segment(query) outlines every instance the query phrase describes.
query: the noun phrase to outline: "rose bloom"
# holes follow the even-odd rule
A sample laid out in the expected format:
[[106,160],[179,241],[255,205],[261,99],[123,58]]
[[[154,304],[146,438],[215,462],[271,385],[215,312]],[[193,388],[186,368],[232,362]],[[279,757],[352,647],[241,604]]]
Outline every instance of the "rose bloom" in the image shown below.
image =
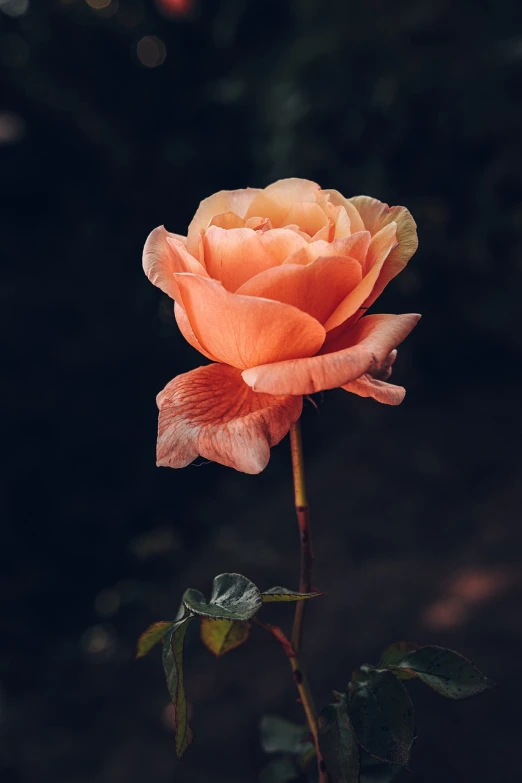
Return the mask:
[[388,404],[397,405],[404,399],[404,388],[387,383],[396,354],[395,349],[417,324],[420,315],[365,315],[390,280],[402,270],[417,248],[416,224],[406,207],[391,207],[365,195],[347,199],[335,190],[322,190],[316,183],[301,179],[284,179],[264,188],[219,192],[202,201],[188,229],[187,237],[173,234],[158,226],[149,236],[144,247],[143,266],[149,280],[173,299],[176,322],[186,340],[213,363],[174,378],[158,395],[159,421],[156,464],[177,468],[186,466],[199,455],[247,473],[259,473],[268,464],[271,446],[278,444],[301,414],[304,395],[337,387]]

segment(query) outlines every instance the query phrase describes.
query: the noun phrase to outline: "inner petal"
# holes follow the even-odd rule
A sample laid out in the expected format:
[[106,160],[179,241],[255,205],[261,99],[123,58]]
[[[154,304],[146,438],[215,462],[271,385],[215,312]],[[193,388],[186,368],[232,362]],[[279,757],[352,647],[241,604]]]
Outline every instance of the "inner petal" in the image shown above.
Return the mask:
[[268,251],[261,240],[262,233],[248,228],[234,228],[226,230],[217,226],[210,226],[204,234],[203,241],[205,266],[211,278],[221,281],[228,291],[234,291],[244,282],[250,278],[271,267],[275,264],[274,258]]

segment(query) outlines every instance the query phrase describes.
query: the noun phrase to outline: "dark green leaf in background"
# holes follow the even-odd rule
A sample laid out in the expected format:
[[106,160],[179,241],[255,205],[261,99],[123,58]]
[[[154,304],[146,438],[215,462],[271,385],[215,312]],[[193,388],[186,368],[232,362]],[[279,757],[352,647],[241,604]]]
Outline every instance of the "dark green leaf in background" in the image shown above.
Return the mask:
[[206,647],[215,655],[219,657],[242,644],[248,639],[251,627],[249,622],[201,617],[201,623],[200,630],[201,638]]
[[137,644],[137,652],[136,657],[139,658],[144,657],[155,645],[159,643],[169,627],[173,625],[173,621],[163,621],[152,624],[139,638]]
[[412,676],[416,676],[440,694],[453,699],[464,699],[482,692],[493,685],[492,681],[483,675],[471,662],[461,655],[451,650],[435,646],[424,646],[406,652],[400,659],[389,665],[392,671],[399,673],[407,672]]
[[189,616],[172,625],[163,638],[163,664],[168,688],[175,710],[175,726],[176,730],[175,741],[177,756],[181,758],[193,739],[193,733],[187,721],[187,709],[183,677],[183,645],[187,629],[192,617]]
[[312,598],[324,595],[322,592],[302,593],[295,591],[288,590],[287,588],[277,586],[261,593],[261,596],[263,603],[276,602],[293,602]]
[[262,748],[266,753],[283,752],[298,755],[306,753],[313,745],[305,739],[310,732],[307,726],[298,725],[277,716],[270,715],[266,715],[262,717],[260,724],[260,740]]
[[239,574],[228,573],[217,576],[214,580],[209,603],[200,591],[188,588],[183,597],[183,603],[189,611],[200,616],[218,619],[226,619],[246,621],[252,618],[259,610],[262,604],[260,591],[250,580]]
[[355,736],[348,714],[346,697],[343,696],[339,702],[329,705],[322,710],[318,718],[319,744],[327,769],[329,777],[332,783],[358,783],[359,777],[359,750]]
[[[419,648],[417,644],[405,641],[402,641],[393,643],[384,650],[377,668],[382,669],[393,667],[397,665],[403,658],[405,654]],[[395,671],[394,673],[402,679],[412,679],[416,675],[405,670],[403,671]]]
[[359,676],[357,681],[350,683],[348,697],[348,711],[358,742],[370,755],[383,761],[402,766],[407,766],[414,737],[414,713],[413,706],[404,685],[389,671],[370,670]]
[[293,757],[287,755],[271,762],[261,772],[259,778],[259,783],[291,783],[302,779],[302,775],[297,762]]

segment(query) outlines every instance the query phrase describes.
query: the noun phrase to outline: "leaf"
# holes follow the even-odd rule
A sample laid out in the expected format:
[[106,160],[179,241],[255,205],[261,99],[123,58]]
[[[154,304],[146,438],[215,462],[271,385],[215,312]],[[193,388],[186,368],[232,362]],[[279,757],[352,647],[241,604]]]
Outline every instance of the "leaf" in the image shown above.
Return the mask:
[[358,681],[350,683],[348,698],[348,713],[359,743],[372,757],[401,766],[407,766],[414,737],[414,713],[412,704],[404,685],[388,670],[370,670],[359,676]]
[[400,660],[390,667],[393,672],[401,674],[406,671],[412,676],[416,676],[441,695],[454,699],[465,699],[482,692],[493,686],[493,682],[483,675],[470,661],[460,654],[448,649],[436,646],[424,646],[406,652]]
[[137,651],[136,658],[138,659],[143,657],[148,654],[153,647],[160,642],[167,629],[173,625],[173,621],[163,621],[152,624],[146,631],[142,633],[137,642]]
[[260,591],[250,580],[239,574],[227,574],[218,575],[214,580],[210,601],[208,602],[200,591],[191,589],[187,590],[183,597],[183,603],[188,610],[197,615],[217,619],[226,619],[246,621],[252,618],[259,610],[262,604]]
[[360,749],[360,783],[391,783],[401,769],[399,766],[390,764],[376,759],[371,756],[362,749]]
[[260,741],[263,749],[266,753],[283,752],[295,755],[306,754],[313,745],[305,740],[310,730],[305,726],[298,725],[277,716],[266,715],[262,717],[260,724]]
[[289,590],[286,588],[277,586],[261,593],[261,598],[263,603],[278,602],[294,602],[308,599],[323,595],[325,593],[319,592],[303,593]]
[[187,720],[187,709],[183,677],[183,646],[187,628],[193,617],[189,616],[172,625],[163,638],[163,664],[168,688],[175,710],[175,742],[177,756],[181,758],[192,741],[194,736]]
[[290,756],[284,756],[273,761],[263,769],[259,777],[259,783],[292,783],[301,779],[301,773],[297,762]]
[[359,777],[359,750],[354,732],[348,715],[346,697],[343,697],[339,702],[329,705],[322,710],[318,719],[319,745],[327,770],[331,783],[358,783]]
[[[382,669],[391,668],[399,664],[406,653],[418,649],[420,645],[405,641],[401,641],[399,642],[393,643],[384,650],[377,668]],[[410,679],[415,678],[416,675],[406,670],[402,671],[394,671],[395,675],[402,679]]]
[[215,655],[219,657],[239,646],[248,639],[251,627],[251,623],[231,620],[221,620],[202,617],[200,629],[201,638],[206,647]]

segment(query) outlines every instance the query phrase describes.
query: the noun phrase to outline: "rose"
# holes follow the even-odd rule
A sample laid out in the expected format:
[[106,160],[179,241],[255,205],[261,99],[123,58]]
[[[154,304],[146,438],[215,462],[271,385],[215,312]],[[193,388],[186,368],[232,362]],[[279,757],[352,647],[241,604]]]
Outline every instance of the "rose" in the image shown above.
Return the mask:
[[387,383],[398,345],[416,325],[420,315],[364,315],[390,280],[403,269],[417,247],[416,224],[406,207],[391,207],[365,195],[350,199],[307,180],[286,179],[259,190],[220,191],[202,202],[189,226],[187,238],[156,228],[147,239],[143,256],[144,271],[152,282],[175,300],[175,318],[186,340],[213,363],[172,379],[157,398],[160,413],[157,452],[158,465],[183,468],[199,455],[248,473],[258,473],[268,464],[270,448],[281,440],[301,414],[303,395],[336,387],[389,404],[400,404],[406,390]]

